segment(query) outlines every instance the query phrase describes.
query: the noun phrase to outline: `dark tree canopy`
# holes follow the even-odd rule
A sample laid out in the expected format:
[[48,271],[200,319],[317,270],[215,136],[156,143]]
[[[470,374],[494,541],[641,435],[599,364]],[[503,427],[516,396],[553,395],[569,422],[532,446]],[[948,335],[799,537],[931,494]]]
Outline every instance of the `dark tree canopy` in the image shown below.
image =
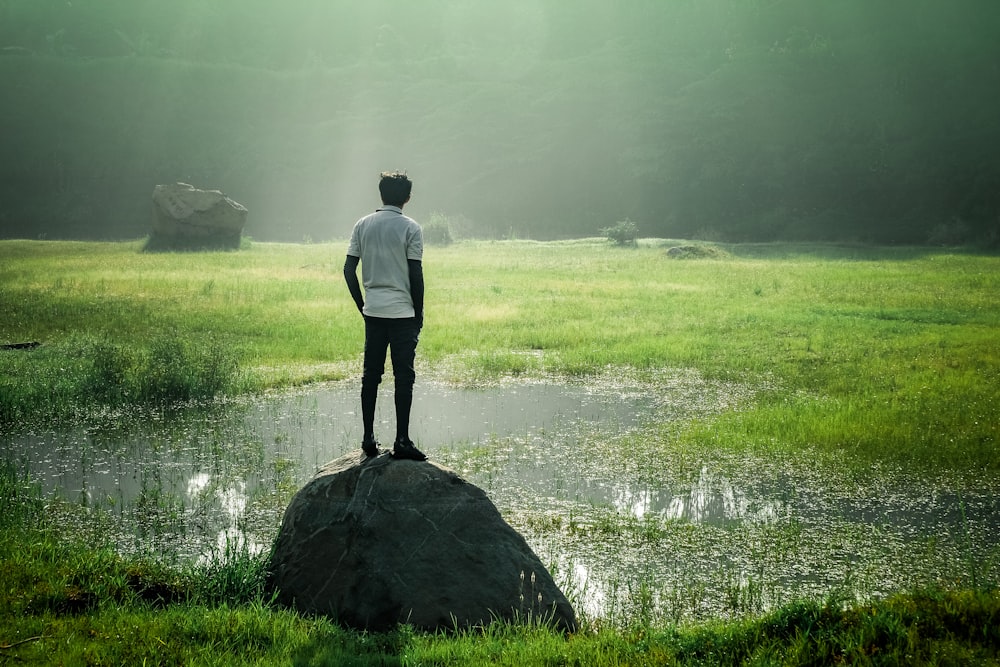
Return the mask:
[[251,210],[246,232],[262,241],[343,238],[357,217],[377,203],[377,174],[384,169],[407,169],[414,181],[413,216],[460,221],[465,235],[549,238],[594,235],[622,220],[635,221],[643,235],[732,240],[815,239],[913,243],[997,243],[1000,225],[1000,4],[992,0],[628,0],[509,0],[505,2],[294,0],[177,0],[167,3],[148,0],[3,0],[0,4],[0,157],[0,237],[137,238],[148,232],[152,186],[179,181],[222,190]]

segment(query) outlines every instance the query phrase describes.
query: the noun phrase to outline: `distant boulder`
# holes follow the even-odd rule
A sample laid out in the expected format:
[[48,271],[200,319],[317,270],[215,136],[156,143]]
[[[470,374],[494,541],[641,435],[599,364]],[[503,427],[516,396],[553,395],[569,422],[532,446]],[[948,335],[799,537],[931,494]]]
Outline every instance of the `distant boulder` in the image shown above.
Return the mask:
[[239,248],[248,210],[217,190],[201,190],[183,182],[169,185],[156,185],[152,194],[153,208],[152,228],[147,250],[233,249]]
[[666,252],[667,257],[675,259],[714,258],[720,258],[727,254],[715,246],[703,245],[683,245],[679,246],[670,247]]
[[576,629],[575,611],[521,535],[505,522],[485,492],[436,463],[392,459],[388,454],[369,459],[359,452],[328,463],[293,498],[285,514],[270,563],[270,584],[277,593],[277,600],[304,613],[325,615],[349,627],[382,631],[404,622],[429,631],[486,624],[495,619],[514,620],[542,617],[564,630]]

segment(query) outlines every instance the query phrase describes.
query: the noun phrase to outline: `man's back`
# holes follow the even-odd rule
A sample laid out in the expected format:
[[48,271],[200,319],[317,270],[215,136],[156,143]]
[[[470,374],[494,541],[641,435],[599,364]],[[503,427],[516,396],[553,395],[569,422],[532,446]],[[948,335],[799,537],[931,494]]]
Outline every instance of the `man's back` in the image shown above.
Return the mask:
[[365,291],[364,315],[386,318],[401,318],[414,317],[416,313],[411,295],[408,260],[422,260],[422,234],[419,225],[395,206],[383,206],[375,212],[361,219],[355,224],[347,254],[361,259],[362,281]]

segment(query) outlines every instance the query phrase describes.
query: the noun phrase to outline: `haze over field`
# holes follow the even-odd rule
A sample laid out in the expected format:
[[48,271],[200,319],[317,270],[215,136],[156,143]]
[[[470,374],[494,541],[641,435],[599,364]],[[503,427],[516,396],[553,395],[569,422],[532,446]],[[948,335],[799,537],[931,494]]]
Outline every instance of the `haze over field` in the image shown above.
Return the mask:
[[222,190],[251,210],[246,232],[258,240],[317,241],[345,237],[356,218],[377,205],[376,180],[380,169],[405,168],[416,182],[410,213],[423,223],[443,215],[460,235],[548,238],[587,236],[628,217],[644,235],[728,240],[821,239],[996,245],[1000,230],[1000,4],[993,0],[636,0],[372,1],[314,0],[174,0],[0,0],[0,238],[138,238],[148,233],[152,186],[178,181]]

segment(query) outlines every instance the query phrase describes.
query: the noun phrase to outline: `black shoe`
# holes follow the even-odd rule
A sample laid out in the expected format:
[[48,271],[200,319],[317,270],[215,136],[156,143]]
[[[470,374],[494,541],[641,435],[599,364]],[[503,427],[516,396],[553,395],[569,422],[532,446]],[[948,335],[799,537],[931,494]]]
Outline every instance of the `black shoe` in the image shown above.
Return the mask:
[[375,457],[380,455],[379,444],[376,440],[372,439],[363,441],[362,445],[362,449],[365,455],[369,457]]
[[394,443],[392,457],[398,459],[404,459],[418,461],[425,461],[428,457],[413,445],[414,444],[410,439],[398,440]]

